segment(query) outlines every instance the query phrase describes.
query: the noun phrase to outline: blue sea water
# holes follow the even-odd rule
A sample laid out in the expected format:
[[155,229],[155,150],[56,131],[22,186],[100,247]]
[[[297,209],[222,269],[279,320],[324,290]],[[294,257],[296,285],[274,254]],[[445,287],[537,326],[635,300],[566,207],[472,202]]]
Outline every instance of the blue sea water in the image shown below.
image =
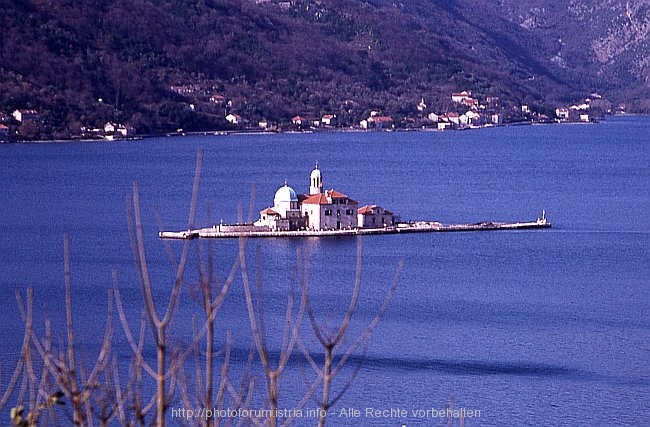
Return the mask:
[[[337,189],[364,204],[373,202],[400,214],[403,220],[436,220],[446,223],[535,220],[544,208],[554,228],[543,230],[369,236],[362,238],[362,294],[346,345],[369,323],[381,305],[399,262],[405,263],[393,301],[370,340],[365,356],[359,351],[334,384],[340,391],[358,364],[363,364],[353,384],[332,409],[330,425],[439,425],[447,421],[415,416],[412,411],[440,409],[447,405],[480,411],[480,418],[467,418],[464,425],[646,425],[650,415],[650,118],[617,116],[597,125],[527,126],[456,132],[335,133],[169,137],[127,142],[64,143],[0,145],[0,284],[1,318],[0,383],[4,389],[20,348],[23,330],[14,294],[33,286],[40,325],[46,315],[53,319],[56,340],[64,342],[63,267],[63,235],[70,235],[74,310],[80,353],[92,361],[104,330],[112,271],[116,269],[129,318],[135,329],[143,306],[129,239],[125,198],[139,185],[147,249],[159,312],[163,309],[175,276],[162,243],[157,237],[156,209],[168,229],[186,229],[196,154],[201,147],[204,156],[197,223],[237,222],[239,205],[247,218],[252,197],[252,214],[272,204],[273,193],[286,181],[298,192],[307,192],[313,163],[319,161],[325,187]],[[310,296],[317,319],[332,332],[347,308],[354,278],[358,240],[354,238],[254,240],[248,243],[249,265],[262,284],[270,348],[278,348],[288,290],[296,283],[298,249],[309,256]],[[240,374],[252,344],[241,282],[236,280],[217,319],[218,343],[223,345],[226,329],[233,332],[233,378]],[[174,343],[187,347],[198,304],[193,286],[197,265],[192,260],[175,323]],[[292,408],[304,389],[303,376],[314,377],[303,357],[296,353],[284,375],[280,407]],[[217,276],[226,277],[237,252],[237,241],[214,242]],[[113,349],[126,370],[130,351],[117,322]],[[370,418],[365,409],[406,410],[409,416]],[[305,321],[300,335],[318,358],[309,323]],[[350,408],[362,412],[359,418],[338,417]],[[296,425],[315,425],[315,420],[301,419]],[[191,258],[195,259],[200,243],[194,241]],[[183,243],[171,242],[178,255]]]

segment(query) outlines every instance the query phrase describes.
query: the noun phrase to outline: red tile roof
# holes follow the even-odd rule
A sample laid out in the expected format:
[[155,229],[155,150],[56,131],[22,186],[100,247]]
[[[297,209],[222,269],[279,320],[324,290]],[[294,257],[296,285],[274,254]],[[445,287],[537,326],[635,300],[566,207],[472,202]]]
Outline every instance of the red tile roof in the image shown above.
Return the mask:
[[[381,210],[381,207],[375,204],[376,205],[370,205],[362,206],[364,207],[358,209],[358,213],[361,214],[365,215],[376,214],[375,209],[380,208]],[[385,209],[383,209],[383,214],[388,215],[393,215],[393,213],[392,212]]]
[[275,215],[280,215],[279,213],[275,211],[271,208],[266,208],[260,212],[260,214]]
[[358,202],[354,200],[349,198],[348,196],[333,189],[327,190],[323,193],[312,195],[308,197],[301,202],[304,204],[311,204],[326,205],[331,204],[328,200],[328,198],[333,199],[347,199],[347,204],[358,204]]
[[308,204],[325,205],[329,204],[329,201],[328,201],[326,196],[322,193],[314,195],[312,195],[301,202],[304,204]]
[[377,205],[367,205],[358,209],[358,213],[361,214],[372,214],[373,208],[377,207]]
[[331,190],[325,190],[325,195],[329,197],[339,199],[344,198],[348,198],[348,196],[333,189],[329,189]]
[[330,197],[332,199],[347,199],[347,204],[358,204],[358,202],[348,197],[348,196],[333,189],[329,190],[325,191],[326,196]]
[[386,123],[391,122],[394,120],[389,116],[373,116],[368,119],[368,121],[378,123]]

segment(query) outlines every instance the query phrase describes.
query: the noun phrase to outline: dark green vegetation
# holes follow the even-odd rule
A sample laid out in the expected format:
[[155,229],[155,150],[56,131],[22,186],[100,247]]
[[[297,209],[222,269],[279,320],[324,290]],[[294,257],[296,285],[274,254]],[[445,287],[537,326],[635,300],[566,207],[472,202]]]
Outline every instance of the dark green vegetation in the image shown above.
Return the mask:
[[[35,108],[43,115],[50,136],[78,133],[81,126],[98,127],[110,120],[134,125],[140,133],[182,128],[192,130],[225,128],[225,111],[239,114],[253,126],[262,118],[275,122],[289,122],[292,116],[317,117],[329,113],[337,115],[339,124],[359,123],[374,108],[399,119],[417,114],[416,105],[424,97],[430,110],[442,111],[450,107],[450,92],[466,89],[483,99],[488,96],[499,97],[504,108],[524,103],[547,108],[578,101],[595,90],[616,103],[625,102],[628,111],[650,111],[648,45],[648,1],[577,0],[559,6],[550,1],[527,1],[379,0],[265,1],[239,0],[0,0],[0,111],[7,114],[18,108]],[[232,105],[210,102],[212,94],[222,94]]]

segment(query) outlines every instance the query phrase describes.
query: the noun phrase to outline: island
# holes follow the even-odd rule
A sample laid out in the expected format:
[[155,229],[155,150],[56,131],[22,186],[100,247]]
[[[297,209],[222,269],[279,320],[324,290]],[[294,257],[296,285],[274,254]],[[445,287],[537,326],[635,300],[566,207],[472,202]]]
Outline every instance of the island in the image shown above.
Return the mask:
[[176,231],[160,231],[158,237],[169,239],[216,238],[263,237],[315,237],[369,235],[426,232],[478,231],[491,230],[511,230],[552,227],[543,210],[540,218],[533,221],[512,223],[485,221],[468,224],[445,224],[434,221],[401,221],[399,216],[375,203],[360,207],[357,201],[334,189],[324,190],[322,174],[317,162],[309,177],[310,185],[308,194],[299,194],[285,182],[275,193],[273,206],[263,209],[258,220],[252,223],[238,224],[218,224],[204,228]]

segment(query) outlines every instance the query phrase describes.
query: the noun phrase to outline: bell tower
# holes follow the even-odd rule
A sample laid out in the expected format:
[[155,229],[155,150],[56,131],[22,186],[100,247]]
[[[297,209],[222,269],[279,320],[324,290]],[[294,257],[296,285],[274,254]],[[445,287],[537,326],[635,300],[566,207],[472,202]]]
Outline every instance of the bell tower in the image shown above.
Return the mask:
[[315,167],[310,176],[310,190],[309,195],[313,195],[322,193],[323,184],[322,181],[322,176],[320,171],[318,168],[318,163],[316,163]]

